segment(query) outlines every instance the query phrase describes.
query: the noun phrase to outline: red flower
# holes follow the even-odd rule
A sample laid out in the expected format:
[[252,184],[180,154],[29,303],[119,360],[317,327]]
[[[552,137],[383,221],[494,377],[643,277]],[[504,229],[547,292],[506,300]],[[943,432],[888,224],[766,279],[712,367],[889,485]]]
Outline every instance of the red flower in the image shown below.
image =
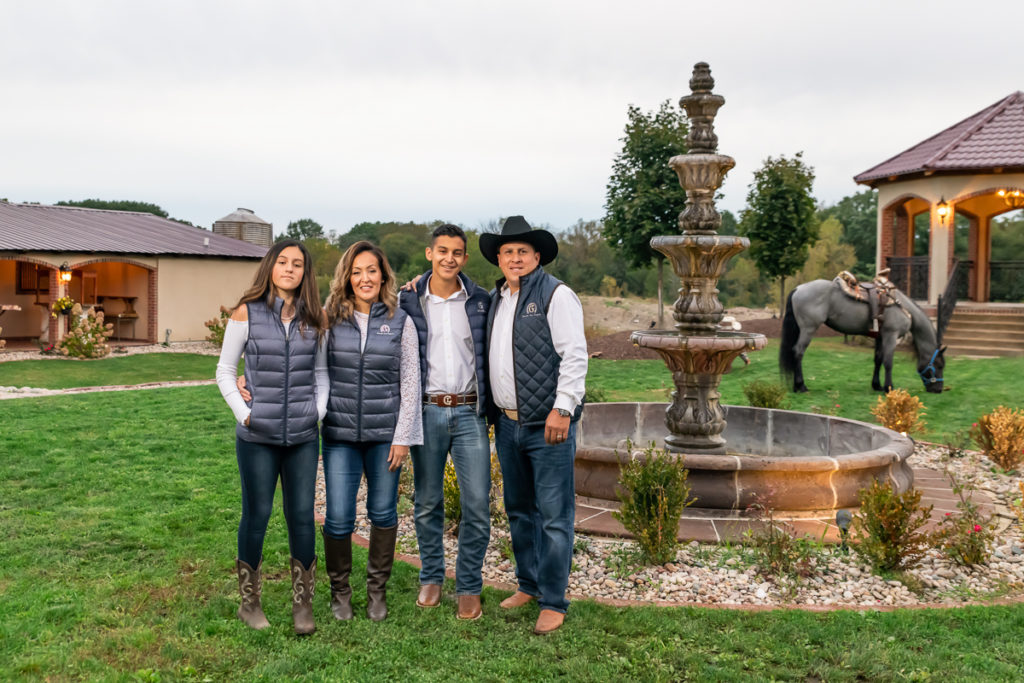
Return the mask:
[[974,531],[977,532],[978,532],[982,531],[982,527],[980,525],[976,524],[974,527]]
[[945,516],[947,516],[947,517],[951,515],[951,512],[947,512],[946,511]]

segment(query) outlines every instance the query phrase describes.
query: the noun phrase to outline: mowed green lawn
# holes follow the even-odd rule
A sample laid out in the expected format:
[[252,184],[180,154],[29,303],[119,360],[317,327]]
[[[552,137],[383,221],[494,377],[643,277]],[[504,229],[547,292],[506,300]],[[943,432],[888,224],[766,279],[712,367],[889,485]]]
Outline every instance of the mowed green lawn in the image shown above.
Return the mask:
[[[947,360],[944,377],[948,392],[929,394],[917,374],[915,356],[908,351],[897,351],[894,361],[893,380],[895,387],[905,389],[920,399],[925,407],[926,431],[913,436],[941,443],[960,431],[966,431],[977,418],[998,406],[1024,407],[1024,390],[1020,387],[1024,376],[1024,358],[973,359],[953,356]],[[871,410],[881,394],[872,390],[873,351],[871,347],[843,344],[840,336],[813,340],[804,358],[805,381],[810,391],[803,394],[789,394],[789,409],[811,412],[830,412],[844,417],[875,423]],[[607,401],[669,401],[673,387],[671,375],[661,360],[611,360],[591,359],[587,378],[588,386],[601,389]],[[732,371],[723,377],[720,389],[723,404],[748,405],[742,387],[756,380],[779,382],[778,340],[770,340],[766,350],[750,353],[751,365],[744,365],[741,359],[734,361]]]
[[535,607],[506,612],[496,606],[505,593],[485,588],[483,620],[466,624],[455,619],[450,584],[441,609],[416,609],[417,570],[399,562],[389,587],[390,619],[377,625],[362,617],[365,550],[355,549],[357,620],[344,624],[331,621],[322,564],[314,606],[319,632],[301,640],[291,633],[285,530],[280,512],[275,512],[267,537],[265,605],[273,627],[257,634],[234,619],[237,602],[233,564],[240,497],[233,451],[232,419],[214,386],[0,401],[0,680],[314,680],[417,681],[488,680],[740,681],[753,680],[903,681],[928,679],[1017,681],[1024,678],[1024,606],[999,606],[920,611],[815,613],[781,610],[762,612],[655,607],[613,608],[585,600],[574,602],[564,629],[546,638],[531,635]]
[[127,356],[111,356],[96,360],[55,359],[14,361],[0,363],[0,386],[28,387],[54,389],[95,386],[130,385],[155,382],[214,379],[217,357],[197,354],[171,353],[153,353]]

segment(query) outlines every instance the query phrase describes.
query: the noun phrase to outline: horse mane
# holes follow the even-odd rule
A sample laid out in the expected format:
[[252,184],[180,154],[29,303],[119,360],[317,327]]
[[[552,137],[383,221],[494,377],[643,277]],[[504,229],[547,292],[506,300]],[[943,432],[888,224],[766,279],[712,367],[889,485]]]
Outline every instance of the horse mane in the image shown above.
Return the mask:
[[911,332],[915,349],[919,358],[931,355],[938,346],[937,333],[929,318],[918,305],[901,291],[897,289],[892,291],[903,310],[909,314],[911,322]]

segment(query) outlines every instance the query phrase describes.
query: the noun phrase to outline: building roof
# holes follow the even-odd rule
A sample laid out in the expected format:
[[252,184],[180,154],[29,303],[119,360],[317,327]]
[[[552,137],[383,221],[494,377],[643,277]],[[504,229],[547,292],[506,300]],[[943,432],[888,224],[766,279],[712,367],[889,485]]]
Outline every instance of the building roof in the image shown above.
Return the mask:
[[148,213],[104,210],[75,207],[0,202],[0,251],[72,252],[243,258],[261,259],[268,249]]
[[255,215],[251,209],[239,207],[236,211],[222,218],[218,219],[215,223],[227,222],[248,223],[253,223],[267,225],[272,225],[269,222]]
[[965,172],[972,173],[1017,169],[1024,169],[1024,92],[1018,91],[891,158],[855,176],[854,180],[859,183],[874,185],[880,180],[921,174]]

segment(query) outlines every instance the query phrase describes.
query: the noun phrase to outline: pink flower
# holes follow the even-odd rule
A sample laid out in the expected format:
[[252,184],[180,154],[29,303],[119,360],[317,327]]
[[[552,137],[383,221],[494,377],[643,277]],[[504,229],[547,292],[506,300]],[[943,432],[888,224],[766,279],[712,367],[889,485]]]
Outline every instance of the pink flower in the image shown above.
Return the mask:
[[976,532],[980,532],[982,529],[983,528],[979,525],[977,523],[974,527],[974,531]]
[[971,426],[976,427],[978,426],[978,423],[976,422]]
[[947,512],[946,511],[945,516],[947,516],[947,517],[951,515],[951,512]]

